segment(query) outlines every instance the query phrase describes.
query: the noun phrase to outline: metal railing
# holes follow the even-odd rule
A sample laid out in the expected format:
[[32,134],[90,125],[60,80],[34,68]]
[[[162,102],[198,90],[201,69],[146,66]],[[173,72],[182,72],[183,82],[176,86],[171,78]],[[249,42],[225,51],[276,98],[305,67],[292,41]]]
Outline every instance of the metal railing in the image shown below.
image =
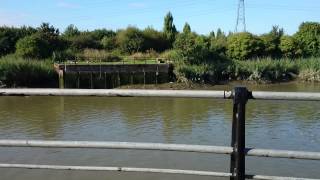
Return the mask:
[[248,148],[245,147],[245,110],[246,104],[249,99],[280,100],[293,100],[320,101],[320,93],[304,93],[282,92],[250,92],[244,87],[237,87],[232,91],[191,91],[169,90],[96,90],[74,89],[0,89],[0,95],[9,95],[13,96],[22,95],[35,95],[42,96],[46,95],[59,96],[95,96],[144,97],[172,97],[195,98],[208,98],[233,99],[233,114],[231,147],[195,145],[177,144],[145,143],[113,142],[72,141],[51,141],[29,140],[0,140],[0,147],[27,147],[50,148],[85,148],[108,149],[150,150],[188,152],[226,154],[231,156],[230,169],[229,173],[222,172],[200,171],[172,169],[138,168],[132,167],[108,167],[86,166],[39,165],[33,164],[0,164],[0,168],[16,168],[39,169],[68,170],[108,171],[135,172],[163,173],[193,175],[210,176],[229,177],[233,180],[255,179],[274,180],[282,179],[291,180],[312,180],[304,178],[285,177],[256,175],[249,175],[245,174],[245,156],[268,157],[313,160],[320,160],[320,152],[291,151]]

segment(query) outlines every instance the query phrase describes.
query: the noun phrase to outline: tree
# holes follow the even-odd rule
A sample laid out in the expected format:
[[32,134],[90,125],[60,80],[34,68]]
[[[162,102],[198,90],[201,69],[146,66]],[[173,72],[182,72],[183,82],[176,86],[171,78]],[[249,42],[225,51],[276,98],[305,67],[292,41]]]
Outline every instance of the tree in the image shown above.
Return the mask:
[[225,33],[219,28],[218,27],[216,35],[217,39],[219,37],[225,37]]
[[152,49],[158,52],[161,52],[169,48],[169,43],[166,38],[164,34],[165,33],[160,32],[156,30],[151,27],[148,27],[142,31],[144,39],[143,50],[148,50]]
[[15,47],[18,40],[24,37],[35,33],[37,31],[33,28],[24,26],[20,28],[6,27],[0,27],[0,56],[15,52],[16,48]]
[[209,37],[210,39],[215,38],[215,33],[216,32],[212,31],[209,33]]
[[91,35],[93,39],[98,40],[96,41],[101,41],[103,38],[107,36],[108,37],[112,37],[116,36],[116,33],[114,31],[105,29],[97,29],[95,30],[90,32],[86,32]]
[[284,31],[283,29],[278,27],[279,26],[273,26],[272,30],[269,33],[261,35],[260,39],[261,38],[264,44],[265,49],[264,50],[264,56],[269,56],[274,58],[276,57],[280,57],[281,55],[281,51],[279,47],[280,43],[280,40],[284,33]]
[[173,22],[173,17],[171,13],[172,12],[168,12],[164,19],[164,26],[163,31],[168,41],[169,41],[172,47],[172,43],[176,40],[175,39],[177,32],[176,28]]
[[20,56],[24,58],[45,58],[49,56],[50,55],[49,48],[48,49],[49,45],[48,42],[44,40],[39,36],[37,34],[33,34],[35,35],[27,36],[19,40],[16,45],[16,53]]
[[57,29],[53,26],[48,23],[43,23],[37,28],[38,30],[37,35],[43,40],[47,41],[47,42],[49,45],[49,51],[51,55],[54,51],[60,51],[65,49],[66,47],[66,42],[59,36],[60,34],[59,29]]
[[191,33],[191,28],[189,24],[187,23],[186,22],[183,29],[183,33]]
[[45,35],[52,36],[57,36],[61,33],[59,33],[59,29],[53,28],[55,27],[51,25],[51,27],[49,23],[42,23],[38,29],[38,32]]
[[133,53],[138,52],[143,49],[144,40],[142,32],[137,28],[135,27],[129,27],[125,30],[123,30],[118,33],[116,37],[116,39],[117,43],[122,51],[126,53]]
[[206,40],[203,36],[200,36],[196,35],[198,34],[185,32],[178,35],[176,40],[174,44],[174,48],[180,51],[186,63],[193,64],[199,64],[203,63],[208,60],[210,55],[209,46]]
[[301,24],[298,31],[294,36],[294,37],[301,46],[302,48],[303,46],[303,55],[306,56],[320,56],[320,23],[314,22],[305,22]]
[[112,50],[116,48],[117,46],[116,42],[116,38],[114,36],[110,37],[106,36],[101,40],[101,43],[104,49],[108,50]]
[[241,60],[243,60],[257,57],[261,55],[263,51],[263,44],[262,40],[248,32],[244,32],[240,33],[237,33],[230,36],[227,41],[227,55],[231,58]]
[[63,34],[64,37],[69,38],[80,35],[80,32],[77,27],[72,24],[70,24],[65,30]]
[[93,38],[90,34],[86,33],[81,33],[80,35],[76,36],[73,37],[69,39],[69,42],[71,49],[78,51],[76,50],[82,50],[87,48],[92,49],[99,49],[100,47],[100,43]]
[[227,44],[227,38],[222,30],[220,28],[217,30],[216,37],[214,34],[214,30],[211,34],[210,37],[210,51],[215,54],[218,55],[224,55],[226,54]]
[[283,36],[282,35],[281,40],[279,47],[281,51],[283,56],[289,58],[293,58],[300,57],[302,55],[302,51],[300,47],[299,48],[299,44],[295,38],[291,36]]

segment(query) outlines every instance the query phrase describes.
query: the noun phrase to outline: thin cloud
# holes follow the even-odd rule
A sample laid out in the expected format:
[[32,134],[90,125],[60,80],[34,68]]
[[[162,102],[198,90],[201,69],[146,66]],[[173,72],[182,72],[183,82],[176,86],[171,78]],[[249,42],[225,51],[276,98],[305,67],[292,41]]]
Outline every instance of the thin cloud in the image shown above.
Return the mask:
[[31,16],[29,14],[18,12],[20,13],[15,12],[4,11],[0,12],[0,25],[13,26],[18,26],[24,23],[22,22]]
[[58,7],[62,8],[73,9],[81,7],[77,4],[64,1],[59,1],[57,4]]
[[128,7],[141,9],[143,8],[146,8],[147,6],[147,4],[138,2],[135,2],[127,4],[130,6]]

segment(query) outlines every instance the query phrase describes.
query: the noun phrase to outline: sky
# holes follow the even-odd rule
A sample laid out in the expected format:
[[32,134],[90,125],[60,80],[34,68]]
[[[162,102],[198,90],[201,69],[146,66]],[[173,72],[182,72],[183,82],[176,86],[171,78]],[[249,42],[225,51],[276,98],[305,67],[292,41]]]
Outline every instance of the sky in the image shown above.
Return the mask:
[[[20,26],[24,25],[36,27],[43,22],[48,22],[63,31],[70,24],[74,24],[81,30],[91,30],[99,28],[105,28],[115,30],[125,28],[129,25],[144,28],[150,26],[156,29],[161,30],[163,26],[163,18],[168,11],[172,12],[174,19],[174,23],[179,31],[181,31],[185,22],[189,23],[193,31],[202,34],[207,34],[220,28],[226,32],[234,31],[235,27],[237,14],[238,0],[0,0],[0,25],[13,26]],[[270,31],[273,24],[283,28],[287,34],[291,34],[295,33],[302,22],[309,21],[315,21],[320,22],[320,0],[245,0],[246,20],[247,31],[257,34],[261,34]]]

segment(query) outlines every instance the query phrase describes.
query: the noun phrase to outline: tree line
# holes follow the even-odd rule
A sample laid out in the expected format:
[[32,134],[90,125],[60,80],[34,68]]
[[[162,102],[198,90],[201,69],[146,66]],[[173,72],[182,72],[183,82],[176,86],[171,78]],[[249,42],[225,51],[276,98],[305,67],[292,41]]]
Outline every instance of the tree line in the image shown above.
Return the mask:
[[316,22],[305,22],[301,24],[297,32],[291,36],[285,34],[283,29],[275,26],[267,33],[260,35],[256,35],[248,32],[232,33],[233,32],[226,33],[219,29],[207,35],[200,35],[193,31],[187,22],[180,33],[175,27],[172,14],[170,12],[165,16],[163,30],[159,31],[151,27],[148,27],[142,30],[132,26],[116,31],[105,29],[98,29],[91,31],[80,31],[75,25],[69,25],[62,34],[59,30],[48,23],[44,23],[36,28],[23,26],[19,28],[15,27],[0,27],[0,56],[14,53],[24,58],[45,58],[58,57],[62,59],[72,59],[77,53],[81,52],[85,49],[96,49],[108,51],[116,51],[122,54],[132,54],[138,52],[146,52],[152,50],[161,53],[165,51],[172,50],[178,51],[187,63],[196,64],[214,60],[217,57],[225,57],[240,60],[252,59],[260,57],[283,58],[317,57],[320,56],[320,24]]

